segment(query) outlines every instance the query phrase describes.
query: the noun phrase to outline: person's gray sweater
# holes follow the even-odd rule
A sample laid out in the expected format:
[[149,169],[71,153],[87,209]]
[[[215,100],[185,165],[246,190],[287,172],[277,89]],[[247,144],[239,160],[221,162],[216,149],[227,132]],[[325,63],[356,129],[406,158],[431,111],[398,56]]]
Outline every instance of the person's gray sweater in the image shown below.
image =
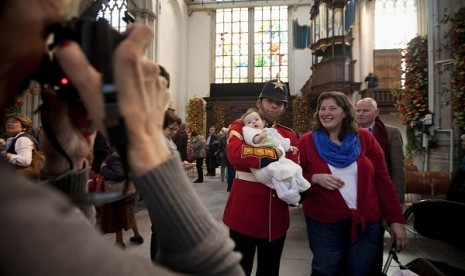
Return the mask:
[[[74,206],[64,194],[48,185],[39,186],[16,174],[12,166],[4,160],[0,160],[0,220],[2,224],[0,232],[0,275],[60,275],[176,275],[180,274],[215,275],[244,275],[239,263],[241,254],[233,252],[234,244],[228,236],[226,228],[212,217],[192,187],[180,165],[181,161],[176,154],[171,159],[145,174],[135,178],[134,182],[146,204],[160,241],[159,264],[152,264],[149,257],[143,259],[131,256],[104,239],[79,209]],[[53,186],[68,187],[81,187],[85,190],[88,167],[77,173],[64,176],[56,183],[49,183]],[[81,206],[82,211],[90,206]]]

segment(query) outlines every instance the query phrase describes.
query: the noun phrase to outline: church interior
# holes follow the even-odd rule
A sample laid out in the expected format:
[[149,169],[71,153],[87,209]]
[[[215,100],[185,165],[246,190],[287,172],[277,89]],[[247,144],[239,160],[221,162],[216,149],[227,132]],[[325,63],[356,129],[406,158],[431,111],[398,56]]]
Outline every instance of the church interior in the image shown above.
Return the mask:
[[[293,129],[300,135],[311,130],[318,97],[322,92],[339,91],[347,95],[353,104],[365,97],[373,98],[378,104],[381,119],[387,124],[397,127],[401,131],[407,168],[406,203],[427,199],[444,198],[453,175],[465,153],[461,147],[460,138],[465,133],[464,46],[451,39],[454,28],[465,28],[456,18],[460,17],[465,20],[465,0],[233,0],[108,0],[98,15],[104,18],[117,30],[123,32],[129,24],[139,23],[151,26],[155,33],[154,41],[144,55],[148,58],[164,66],[170,75],[171,107],[187,125],[200,125],[199,131],[206,136],[211,125],[218,130],[227,126],[250,107],[254,107],[263,84],[270,79],[278,78],[288,86],[291,99],[280,123]],[[33,82],[13,109],[30,117],[37,128],[42,124],[36,110],[41,102],[39,84]],[[191,106],[197,100],[201,102],[200,114],[193,116]],[[447,258],[465,259],[463,252]],[[422,73],[421,77],[412,73],[412,67]],[[376,83],[370,83],[370,76],[376,76]],[[420,245],[419,250],[428,250]]]

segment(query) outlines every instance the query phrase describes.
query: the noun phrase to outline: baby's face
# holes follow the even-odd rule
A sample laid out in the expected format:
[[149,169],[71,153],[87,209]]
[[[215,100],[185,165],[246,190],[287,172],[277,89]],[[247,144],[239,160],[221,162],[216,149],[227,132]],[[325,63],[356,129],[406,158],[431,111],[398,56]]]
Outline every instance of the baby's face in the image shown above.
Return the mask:
[[247,126],[258,129],[263,129],[265,125],[259,114],[257,112],[253,112],[244,117],[244,122],[245,126]]

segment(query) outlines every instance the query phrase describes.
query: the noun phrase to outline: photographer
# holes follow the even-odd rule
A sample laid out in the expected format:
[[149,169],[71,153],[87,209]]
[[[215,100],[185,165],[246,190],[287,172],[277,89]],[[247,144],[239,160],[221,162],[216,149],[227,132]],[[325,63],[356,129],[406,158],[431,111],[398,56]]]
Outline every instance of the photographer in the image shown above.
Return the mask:
[[[127,123],[126,132],[128,138],[127,155],[134,182],[145,201],[160,240],[160,251],[155,266],[148,260],[128,255],[105,240],[77,209],[63,191],[70,195],[85,192],[89,167],[85,159],[89,151],[96,129],[106,133],[103,123],[105,115],[103,105],[100,74],[90,65],[80,48],[75,42],[65,40],[56,51],[56,56],[62,68],[78,92],[84,106],[72,105],[58,99],[53,92],[44,90],[42,96],[50,104],[43,111],[47,122],[73,165],[71,171],[68,161],[51,144],[50,136],[43,140],[43,148],[47,158],[42,176],[48,180],[44,185],[38,186],[18,175],[4,159],[0,160],[0,178],[2,182],[0,210],[2,245],[0,249],[0,270],[2,275],[174,275],[179,273],[203,275],[243,275],[239,263],[240,256],[232,251],[234,246],[222,224],[213,219],[184,175],[179,157],[170,153],[162,137],[163,114],[168,104],[169,98],[166,80],[159,76],[159,67],[144,58],[143,53],[153,39],[153,33],[148,27],[133,24],[126,31],[125,38],[113,53],[113,72],[118,95],[120,114]],[[67,20],[66,15],[81,1],[51,0],[30,0],[24,1],[6,0],[0,2],[0,49],[2,53],[0,65],[0,110],[5,110],[21,92],[30,75],[40,67],[47,36],[47,27],[52,23]]]

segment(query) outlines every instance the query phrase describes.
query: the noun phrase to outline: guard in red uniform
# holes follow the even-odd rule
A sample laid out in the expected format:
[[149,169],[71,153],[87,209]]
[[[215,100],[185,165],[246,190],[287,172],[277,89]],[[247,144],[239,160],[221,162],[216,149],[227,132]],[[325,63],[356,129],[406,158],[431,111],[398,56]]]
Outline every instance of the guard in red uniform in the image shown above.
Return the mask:
[[[236,176],[233,182],[232,189],[225,208],[223,220],[230,230],[230,236],[236,243],[235,250],[241,252],[243,256],[241,263],[246,275],[250,275],[252,270],[255,252],[257,250],[257,275],[264,275],[268,276],[279,275],[280,260],[287,232],[290,222],[288,204],[278,198],[276,191],[258,182],[251,172],[249,168],[262,168],[273,162],[277,161],[283,153],[279,150],[269,148],[248,146],[243,139],[242,132],[243,123],[239,120],[235,120],[231,125],[229,132],[228,143],[226,148],[228,159],[236,171]],[[261,116],[285,138],[289,138],[292,146],[297,146],[297,136],[291,129],[275,123],[278,118],[285,112],[289,94],[288,87],[278,79],[269,81],[265,84],[257,101],[257,107]],[[297,163],[299,157],[289,152],[285,156]]]

